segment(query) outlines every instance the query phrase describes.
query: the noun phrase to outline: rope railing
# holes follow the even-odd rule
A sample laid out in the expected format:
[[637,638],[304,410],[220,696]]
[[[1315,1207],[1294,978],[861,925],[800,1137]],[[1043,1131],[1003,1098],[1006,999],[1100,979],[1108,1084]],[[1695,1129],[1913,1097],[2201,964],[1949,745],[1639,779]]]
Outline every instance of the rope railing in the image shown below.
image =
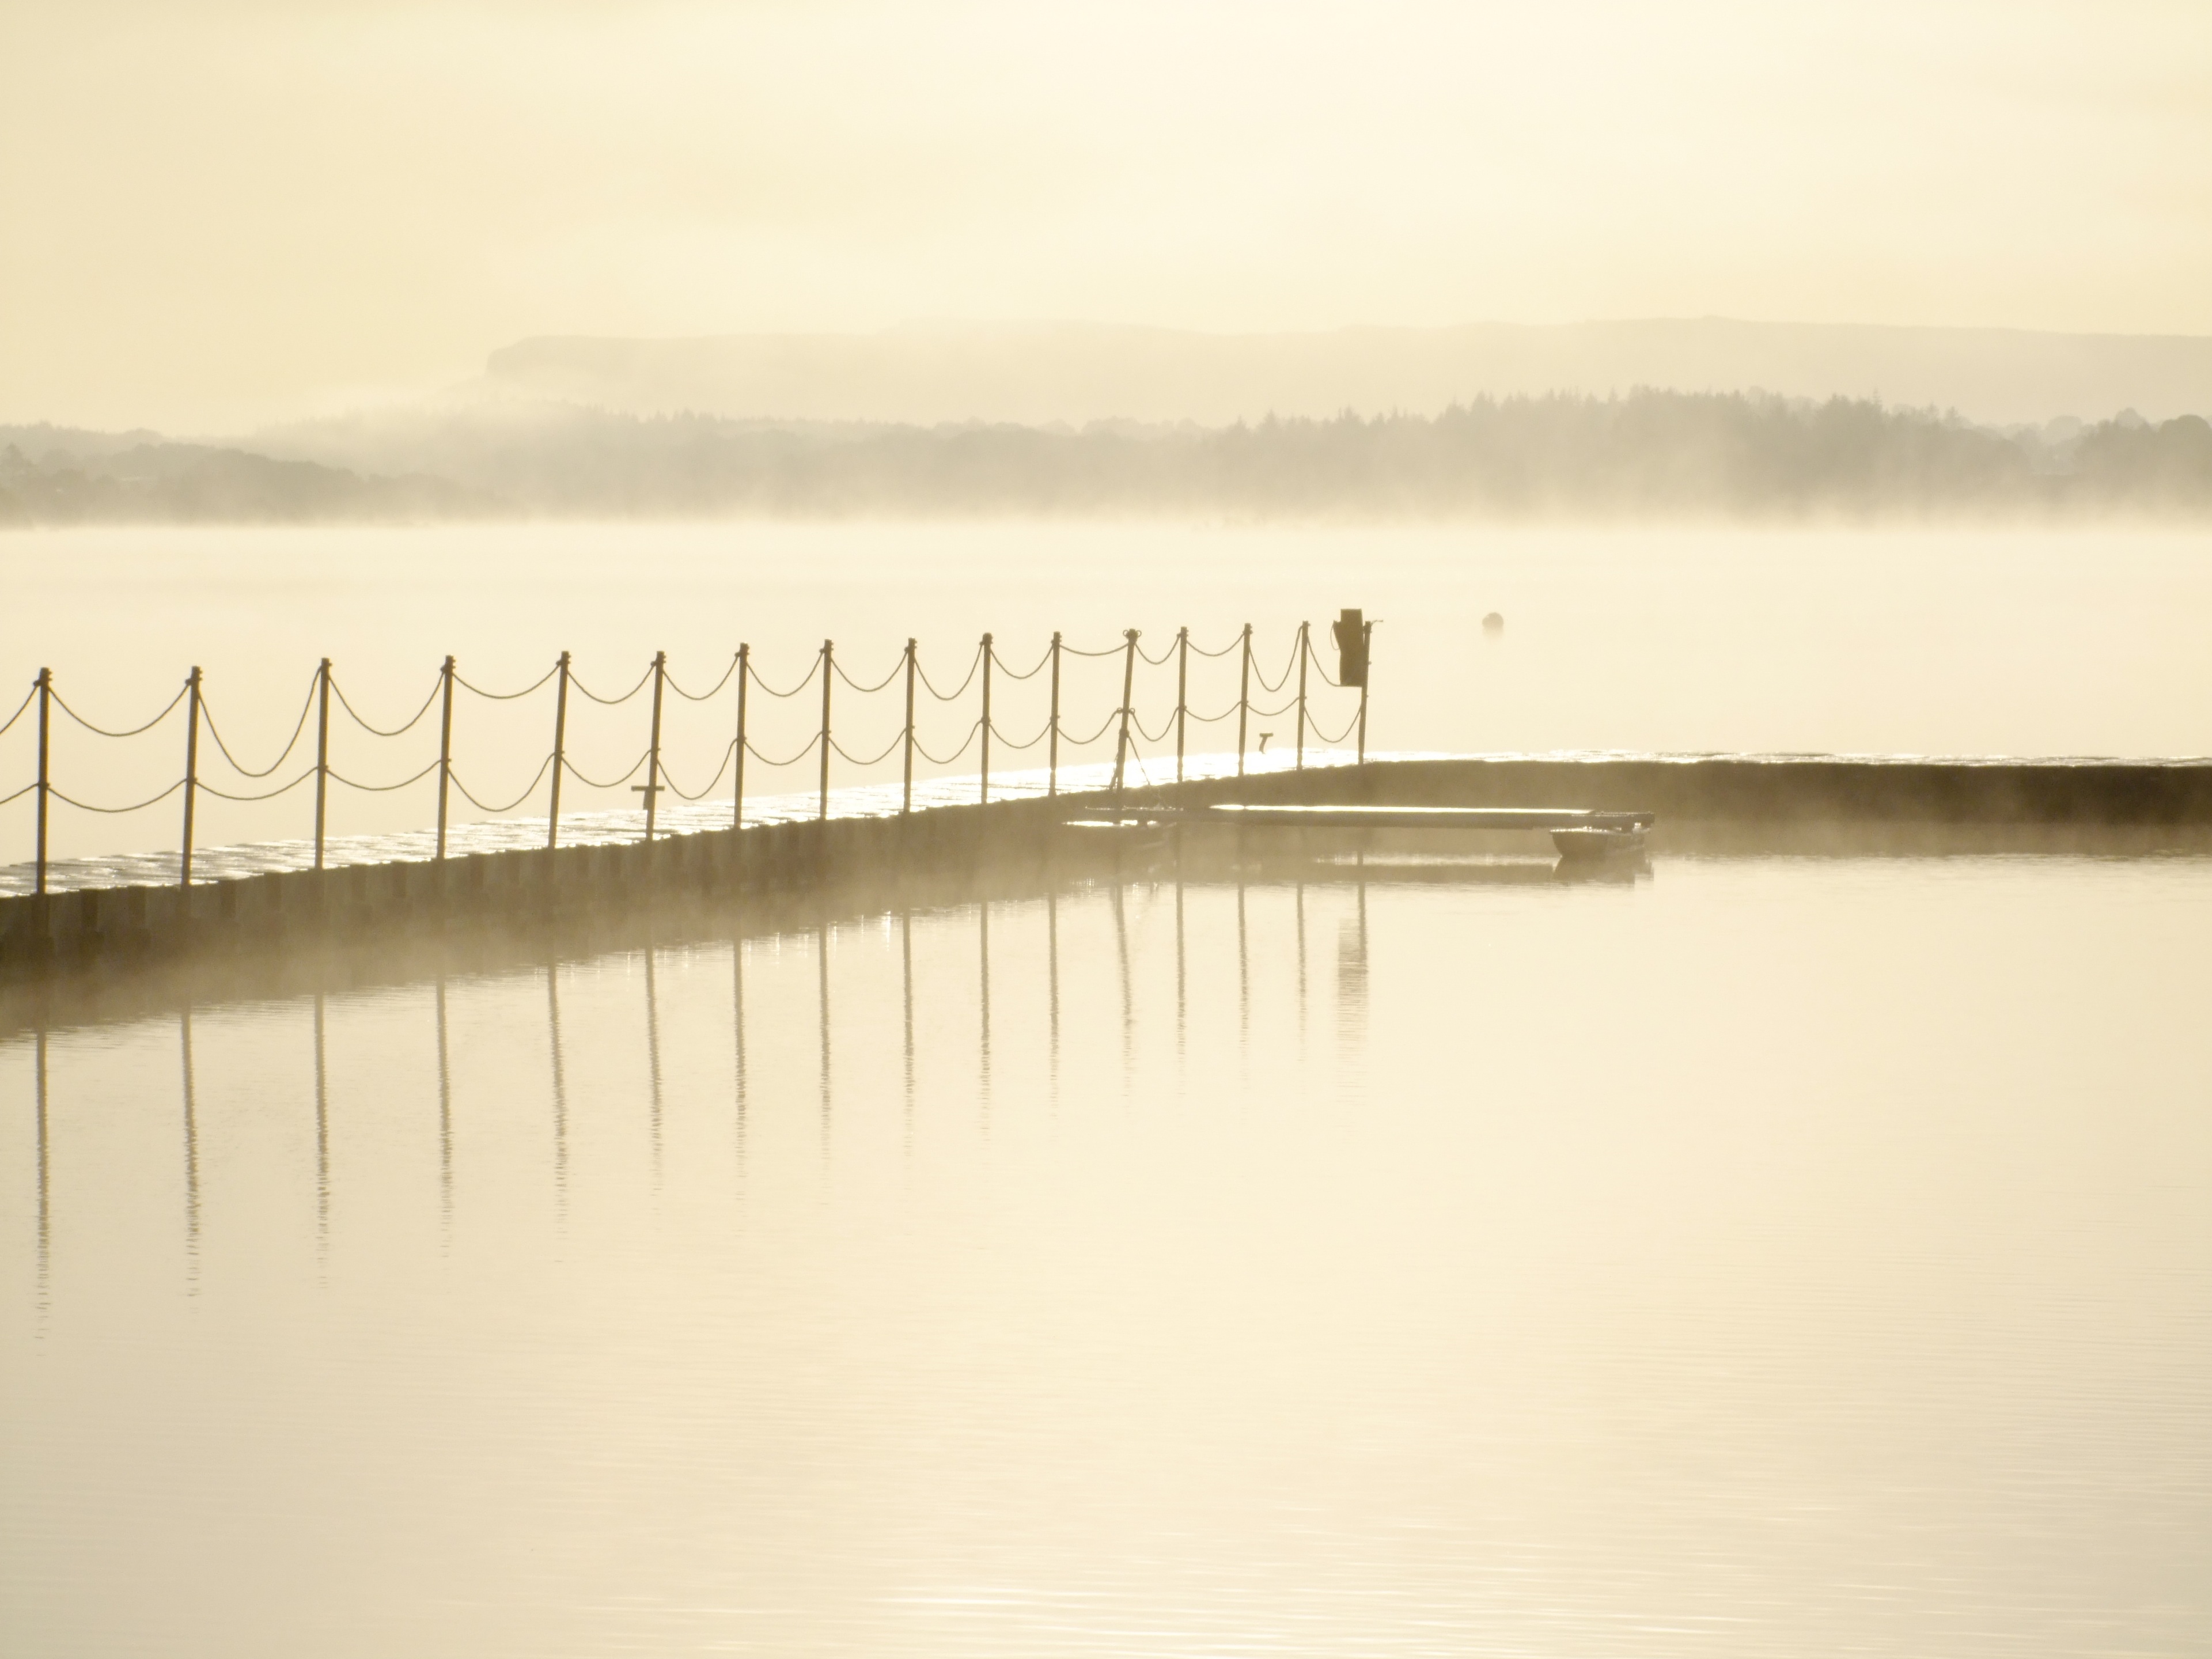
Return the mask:
[[940,702],[952,702],[963,695],[975,678],[984,660],[984,651],[980,647],[969,663],[966,677],[952,692],[940,692],[917,663],[916,670],[921,686]]
[[284,749],[269,766],[258,771],[246,767],[235,758],[221,736],[211,710],[206,708],[204,702],[202,713],[210,733],[224,758],[241,776],[256,779],[270,776],[289,758],[305,730],[308,714],[313,710],[319,679],[311,684],[292,734]]
[[[34,682],[24,699],[5,722],[0,722],[0,735],[4,735],[38,697],[40,687],[40,682]],[[4,804],[6,799],[13,799],[14,795],[0,799],[0,804]]]
[[457,773],[453,777],[453,786],[470,803],[488,814],[496,815],[515,810],[533,793],[552,767],[553,758],[550,754],[540,766],[529,784],[514,800],[501,805],[492,805],[481,801],[466,787]]
[[[903,811],[912,811],[915,763],[948,769],[981,745],[981,799],[990,800],[993,748],[1024,752],[1047,744],[1046,793],[1059,794],[1064,750],[1084,751],[1111,738],[1117,798],[1133,761],[1141,781],[1169,758],[1157,748],[1172,739],[1175,777],[1186,775],[1188,726],[1237,720],[1237,775],[1245,772],[1253,720],[1297,714],[1296,764],[1304,765],[1306,739],[1338,745],[1356,733],[1364,761],[1367,706],[1365,647],[1371,627],[1350,612],[1336,627],[1342,672],[1334,675],[1318,661],[1308,625],[1298,626],[1284,669],[1272,679],[1255,664],[1250,626],[1216,650],[1196,645],[1182,629],[1155,655],[1131,629],[1115,647],[1092,650],[1069,644],[1059,634],[1028,669],[1009,668],[988,633],[980,640],[957,685],[942,689],[929,675],[912,640],[881,678],[855,678],[825,640],[797,683],[780,687],[763,677],[744,644],[710,687],[693,692],[671,675],[665,652],[620,696],[599,696],[574,673],[568,653],[530,684],[506,691],[465,679],[448,656],[423,701],[402,724],[382,726],[362,714],[325,659],[318,668],[285,744],[266,767],[248,767],[231,747],[210,708],[199,668],[150,720],[114,730],[85,719],[55,689],[52,671],[43,671],[0,728],[0,737],[34,714],[39,764],[35,780],[0,798],[0,807],[32,796],[36,808],[35,892],[48,890],[48,811],[53,803],[107,817],[141,811],[183,793],[184,828],[179,881],[190,884],[197,798],[255,805],[313,785],[315,868],[324,868],[330,785],[366,793],[393,793],[435,779],[439,860],[445,858],[449,792],[489,818],[520,811],[546,787],[547,848],[558,848],[564,778],[602,793],[628,787],[644,796],[645,839],[653,839],[658,795],[702,803],[733,779],[730,824],[744,827],[746,762],[777,769],[815,761],[819,817],[829,817],[832,760],[866,773],[902,756]],[[157,793],[125,805],[100,805],[63,792],[53,777],[52,710],[103,740],[143,738],[183,705],[186,710],[184,774]],[[454,691],[505,703],[526,698],[556,684],[551,749],[514,798],[495,802],[470,787],[455,764]],[[643,752],[617,777],[593,777],[568,752],[567,719],[570,690],[605,708],[627,704],[651,686],[650,731]],[[735,684],[735,732],[722,742],[714,776],[695,792],[679,782],[663,750],[664,692],[696,705],[714,701]],[[365,782],[332,763],[331,703],[372,740],[404,738],[439,708],[437,757],[393,782]],[[893,690],[903,680],[904,720],[879,751],[859,754],[838,739],[833,724],[833,686],[865,698]],[[1066,657],[1120,661],[1121,699],[1091,731],[1072,731],[1064,715],[1062,663]],[[819,723],[793,753],[771,754],[749,729],[749,691],[787,702],[820,682]],[[948,754],[930,748],[917,718],[917,691],[941,704],[961,702],[981,680],[981,709]],[[204,726],[220,760],[240,781],[270,780],[296,754],[313,722],[314,761],[285,781],[254,793],[224,789],[201,775],[198,739]],[[1237,659],[1237,697],[1215,713],[1193,706],[1191,657],[1208,661]],[[992,700],[1007,681],[1024,686],[1029,708],[1048,702],[1032,736],[1013,740]],[[1310,679],[1316,672],[1327,691],[1356,688],[1359,703],[1334,736],[1326,732],[1310,706]],[[1140,689],[1158,683],[1139,672],[1175,665],[1171,708]],[[1296,676],[1297,691],[1278,707],[1255,700],[1284,692]],[[1357,654],[1343,646],[1347,625],[1358,630]],[[1158,729],[1139,710],[1140,702],[1154,708]]]
[[718,695],[737,672],[741,659],[733,656],[730,664],[716,684],[707,691],[696,694],[687,691],[671,676],[665,680],[669,689],[675,691],[679,696],[691,702],[707,702]]
[[378,727],[358,713],[346,696],[343,689],[333,678],[326,681],[331,694],[337,697],[342,708],[362,729],[379,738],[392,738],[402,735],[413,728],[438,701],[442,685],[435,685],[415,714],[401,726],[388,729]]
[[527,687],[512,692],[495,692],[477,686],[457,674],[454,678],[456,684],[480,697],[493,701],[513,701],[526,697],[534,693],[556,678],[561,671],[558,664]]

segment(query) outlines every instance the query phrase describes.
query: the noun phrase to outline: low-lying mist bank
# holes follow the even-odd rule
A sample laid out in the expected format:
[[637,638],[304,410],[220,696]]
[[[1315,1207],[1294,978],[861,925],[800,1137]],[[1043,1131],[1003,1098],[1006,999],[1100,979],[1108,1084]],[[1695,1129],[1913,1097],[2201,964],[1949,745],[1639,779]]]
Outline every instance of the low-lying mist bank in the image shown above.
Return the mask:
[[1853,400],[1642,391],[1620,398],[1556,396],[1476,400],[1436,415],[1276,420],[1216,428],[1097,422],[1082,428],[747,422],[699,416],[639,416],[550,403],[465,403],[301,424],[224,446],[172,443],[152,433],[100,434],[46,427],[0,428],[0,524],[414,521],[447,519],[967,516],[1229,516],[1258,519],[1736,519],[1753,521],[1992,520],[2109,515],[2212,519],[2212,425],[2200,416],[1990,428],[1948,415]]

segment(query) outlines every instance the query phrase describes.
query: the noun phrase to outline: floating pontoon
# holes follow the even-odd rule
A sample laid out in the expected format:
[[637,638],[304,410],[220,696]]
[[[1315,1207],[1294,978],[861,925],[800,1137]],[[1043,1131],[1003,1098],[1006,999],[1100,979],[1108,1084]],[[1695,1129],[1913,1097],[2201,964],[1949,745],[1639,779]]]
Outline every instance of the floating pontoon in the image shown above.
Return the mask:
[[1641,851],[1656,817],[1655,812],[1557,808],[1478,808],[1363,805],[1291,805],[1220,804],[1194,807],[1130,805],[1085,811],[1066,820],[1072,828],[1115,828],[1197,824],[1245,828],[1549,832],[1562,857],[1577,859]]

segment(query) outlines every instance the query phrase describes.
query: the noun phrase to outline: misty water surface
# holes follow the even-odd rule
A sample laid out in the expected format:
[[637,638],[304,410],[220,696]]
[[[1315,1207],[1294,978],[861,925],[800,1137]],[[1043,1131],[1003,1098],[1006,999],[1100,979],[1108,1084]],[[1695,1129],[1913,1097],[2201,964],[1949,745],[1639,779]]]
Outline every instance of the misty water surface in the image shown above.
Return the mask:
[[[1471,526],[748,525],[379,530],[91,530],[0,537],[9,598],[4,708],[48,665],[75,708],[102,725],[134,726],[163,706],[198,662],[222,735],[246,765],[262,766],[283,745],[323,654],[371,721],[395,726],[420,708],[447,652],[472,684],[504,691],[537,682],[566,647],[588,685],[609,696],[633,686],[658,648],[689,690],[714,685],[742,639],[774,684],[795,682],[825,636],[861,683],[890,674],[908,635],[943,689],[957,687],[986,629],[1012,671],[1033,668],[1056,628],[1076,647],[1110,650],[1133,625],[1156,656],[1186,624],[1200,649],[1224,647],[1249,620],[1267,680],[1287,666],[1294,627],[1357,605],[1377,621],[1370,744],[1378,750],[1772,750],[1953,754],[2181,756],[2212,751],[2212,665],[2198,621],[2212,605],[2212,538],[2200,532],[1522,531]],[[482,799],[501,803],[524,791],[550,748],[550,689],[514,704],[463,698],[455,714],[458,770]],[[57,783],[81,800],[117,805],[149,796],[181,775],[182,720],[126,745],[91,740],[57,718]],[[668,701],[666,755],[683,787],[701,788],[731,739],[734,696]],[[55,810],[56,856],[176,846],[175,799],[125,819]],[[610,710],[574,701],[570,752],[590,775],[613,777],[643,751],[645,702]],[[198,838],[204,845],[305,836],[313,824],[309,790],[254,808],[202,797]],[[401,780],[436,759],[434,716],[403,739],[371,745],[338,716],[332,751],[341,770],[368,781]],[[435,817],[432,783],[390,794],[335,793],[333,835],[419,830]],[[895,739],[902,718],[896,687],[868,699],[840,686],[834,724],[848,753],[870,757]],[[1118,661],[1069,658],[1064,696],[1071,733],[1095,732],[1120,700]],[[755,699],[751,731],[771,755],[798,751],[820,718],[817,698]],[[1046,682],[999,680],[994,716],[1011,744],[1042,729]],[[961,701],[921,705],[924,742],[948,755],[976,719],[975,687]],[[1191,704],[1218,715],[1236,702],[1235,659],[1193,660]],[[27,720],[0,738],[0,796],[34,777],[34,737]],[[1139,716],[1157,732],[1175,703],[1173,665],[1139,671]],[[0,864],[31,855],[29,798],[0,809]],[[811,788],[812,761],[781,773],[755,765],[749,792]],[[636,797],[570,783],[565,811],[631,808]],[[896,777],[896,757],[872,769],[836,763],[838,784]],[[1193,748],[1233,748],[1233,724],[1194,726]],[[238,794],[265,787],[227,775],[204,738],[209,779]],[[1349,705],[1316,685],[1317,714],[1339,733]],[[1253,723],[1279,754],[1292,728],[1281,715]],[[1040,753],[1001,748],[997,765],[1036,765]],[[1070,757],[1111,760],[1111,732]]]
[[2212,1631],[2212,1157],[2201,972],[2212,871],[2203,856],[1659,857],[1640,878],[1566,884],[1542,860],[1421,861],[1401,851],[1176,884],[1172,872],[738,936],[738,918],[705,916],[667,945],[264,1000],[50,1004],[42,1142],[31,1109],[40,1044],[19,1002],[0,1056],[0,1624],[23,1653],[503,1656],[694,1651],[792,1654],[2052,1655],[2200,1651]]

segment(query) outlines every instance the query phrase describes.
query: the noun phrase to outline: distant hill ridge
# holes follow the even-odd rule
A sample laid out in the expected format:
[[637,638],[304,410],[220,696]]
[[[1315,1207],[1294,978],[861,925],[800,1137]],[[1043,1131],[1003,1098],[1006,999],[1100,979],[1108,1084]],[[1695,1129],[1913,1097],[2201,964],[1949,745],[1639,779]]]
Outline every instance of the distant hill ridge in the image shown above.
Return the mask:
[[1759,389],[1790,398],[1875,399],[1891,407],[1956,410],[1975,422],[2007,426],[2070,415],[2095,422],[2131,408],[2154,422],[2212,411],[2212,337],[2041,333],[2014,330],[1774,323],[1706,318],[1531,325],[1484,324],[1429,329],[1360,327],[1317,332],[1229,334],[1087,324],[912,325],[873,333],[745,335],[684,339],[550,337],[524,340],[490,355],[482,386],[491,392],[642,414],[700,413],[735,418],[933,422],[969,420],[1043,424],[1119,418],[1221,424],[1276,416],[1430,414],[1485,396],[1626,393],[1643,386],[1692,392]]

